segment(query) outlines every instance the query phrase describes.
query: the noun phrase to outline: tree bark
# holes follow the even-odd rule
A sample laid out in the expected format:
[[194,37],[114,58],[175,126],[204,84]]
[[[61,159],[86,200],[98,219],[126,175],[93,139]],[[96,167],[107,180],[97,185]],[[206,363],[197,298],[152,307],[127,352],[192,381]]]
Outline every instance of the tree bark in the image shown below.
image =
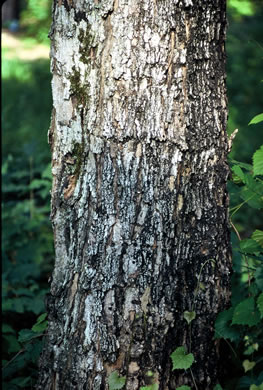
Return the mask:
[[[211,390],[218,380],[220,368],[213,327],[216,315],[229,304],[230,252],[226,182],[228,177],[226,123],[227,119],[225,77],[225,37],[226,21],[224,0],[91,0],[85,1],[55,0],[53,10],[51,58],[53,101],[54,107],[49,135],[52,151],[53,186],[52,191],[52,218],[55,240],[56,262],[47,303],[49,323],[48,333],[40,365],[38,389],[108,389],[108,378],[114,372],[126,377],[125,389],[132,390],[154,383],[158,384],[160,390],[173,389],[184,384],[203,390]],[[171,353],[180,345],[194,354],[195,361],[190,370],[172,370]],[[189,326],[184,317],[184,311],[195,311],[196,317]]]

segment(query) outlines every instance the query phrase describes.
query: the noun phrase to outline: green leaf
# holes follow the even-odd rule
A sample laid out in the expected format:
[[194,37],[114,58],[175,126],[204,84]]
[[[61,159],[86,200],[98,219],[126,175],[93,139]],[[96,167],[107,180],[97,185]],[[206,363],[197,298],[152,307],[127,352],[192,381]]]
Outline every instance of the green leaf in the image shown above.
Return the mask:
[[232,171],[236,174],[235,175],[239,177],[244,184],[245,182],[245,176],[240,166],[239,165],[235,165],[232,167]]
[[7,351],[9,354],[18,352],[21,348],[20,344],[18,343],[17,338],[13,335],[2,335],[3,339],[7,341],[8,344]]
[[251,385],[249,389],[250,390],[263,390],[263,383],[258,386],[254,384]]
[[188,386],[186,385],[182,385],[184,386],[181,386],[175,389],[178,390],[190,390],[192,389]]
[[109,386],[109,390],[117,390],[121,389],[125,386],[126,378],[125,376],[119,376],[117,371],[115,371],[111,373],[108,379]]
[[258,288],[262,291],[263,291],[263,266],[261,266],[257,268],[254,275],[255,281]]
[[33,363],[37,363],[38,360],[42,351],[43,347],[43,340],[41,339],[36,339],[32,342],[27,344],[26,347],[31,347],[29,351],[30,353],[30,358]]
[[261,293],[257,299],[257,306],[261,316],[262,319],[263,317],[263,293]]
[[250,1],[246,0],[229,0],[228,3],[229,8],[232,8],[232,12],[230,12],[234,15],[251,16],[255,13],[254,12],[253,6]]
[[47,317],[47,313],[42,313],[37,319],[37,320],[36,324],[33,325],[32,330],[35,332],[40,333],[38,332],[43,332],[47,327],[48,322],[44,319]]
[[263,121],[263,113],[259,114],[252,118],[252,119],[248,124],[248,125],[255,124],[259,123]]
[[41,333],[45,331],[47,329],[48,321],[44,321],[40,323],[36,323],[32,328],[33,331],[37,333]]
[[253,167],[251,164],[249,164],[237,161],[237,160],[230,159],[230,162],[233,164],[240,166],[240,167],[245,169],[249,171],[252,171]]
[[254,349],[253,346],[250,346],[242,353],[245,355],[250,355],[256,351]]
[[36,337],[36,333],[29,329],[22,329],[19,333],[18,341],[23,343],[24,342],[30,341],[32,338]]
[[223,390],[223,389],[220,384],[218,384],[212,389],[215,390]]
[[220,338],[229,339],[232,341],[239,339],[240,335],[239,331],[235,326],[231,326],[231,322],[233,317],[234,309],[235,308],[231,308],[229,309],[224,311],[220,313],[217,317],[215,324],[215,338]]
[[47,315],[47,313],[44,313],[40,315],[37,319],[37,323],[41,323],[42,322],[46,319]]
[[254,231],[252,235],[252,239],[255,241],[263,248],[263,232],[262,230],[258,230],[258,229]]
[[256,362],[252,362],[248,360],[244,360],[246,361],[243,361],[242,365],[245,371],[246,372],[251,370],[256,364]]
[[232,324],[236,324],[243,325],[253,326],[257,324],[260,320],[260,315],[256,307],[255,306],[255,301],[253,297],[251,297],[246,299],[241,302],[235,307],[232,322]]
[[242,189],[240,195],[243,200],[248,203],[248,205],[254,208],[263,208],[263,182],[254,177],[249,173],[244,173],[245,183],[245,187],[244,185]]
[[154,373],[150,370],[149,369],[146,373],[147,376],[149,377],[153,377],[154,375]]
[[185,311],[183,315],[184,318],[187,322],[189,325],[196,317],[196,312],[194,311],[188,312],[190,311]]
[[25,385],[29,385],[31,388],[30,383],[32,383],[32,378],[30,377],[19,377],[12,379],[9,383],[13,385],[15,385],[21,388],[23,388],[28,387]]
[[263,200],[262,195],[259,194],[254,191],[250,190],[247,186],[244,186],[241,191],[240,193],[240,197],[251,207],[257,209],[262,209],[263,207]]
[[[251,296],[256,297],[258,295],[259,291],[259,289],[256,283],[254,282],[252,282],[248,287],[248,295]],[[249,262],[250,259],[251,258],[247,258]]]
[[254,176],[259,175],[263,175],[263,145],[254,153],[253,158],[253,174]]
[[51,163],[49,163],[46,167],[42,174],[42,178],[48,179],[52,180],[52,174],[51,167]]
[[142,387],[140,387],[140,390],[157,390],[159,389],[159,385],[156,383],[146,386]]
[[240,242],[240,247],[242,252],[245,253],[252,254],[260,252],[261,249],[258,243],[253,239],[245,239],[241,241]]
[[15,334],[16,333],[14,329],[9,325],[4,323],[3,325],[2,323],[2,333],[11,333]]
[[42,186],[46,186],[48,184],[49,187],[50,183],[50,182],[45,181],[47,180],[41,179],[34,179],[30,184],[28,188],[31,189],[38,189],[42,187]]
[[179,369],[184,369],[184,370],[188,369],[192,365],[194,361],[194,357],[192,353],[187,354],[184,346],[180,347],[178,347],[170,356],[172,360],[173,366],[172,370]]

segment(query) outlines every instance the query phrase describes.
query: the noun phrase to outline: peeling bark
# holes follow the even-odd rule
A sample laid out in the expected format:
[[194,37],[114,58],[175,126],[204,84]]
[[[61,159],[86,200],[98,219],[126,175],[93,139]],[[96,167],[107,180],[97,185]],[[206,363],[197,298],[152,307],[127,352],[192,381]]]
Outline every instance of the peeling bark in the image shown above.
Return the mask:
[[[224,47],[226,21],[224,0],[55,0],[53,8],[51,59],[53,102],[54,107],[49,135],[52,151],[52,218],[55,240],[56,259],[50,293],[47,299],[49,326],[45,348],[41,359],[38,389],[108,389],[108,377],[114,370],[126,378],[126,390],[134,390],[154,382],[159,384],[159,390],[174,389],[183,384],[194,385],[189,371],[171,371],[170,355],[176,347],[183,345],[196,356],[192,371],[199,390],[211,390],[217,382],[220,369],[212,328],[217,314],[229,303],[230,251],[228,220],[228,197],[226,191],[228,146],[226,132],[225,52]],[[190,327],[183,317],[183,312],[192,310],[195,304],[196,318]],[[202,288],[197,288],[199,275]]]

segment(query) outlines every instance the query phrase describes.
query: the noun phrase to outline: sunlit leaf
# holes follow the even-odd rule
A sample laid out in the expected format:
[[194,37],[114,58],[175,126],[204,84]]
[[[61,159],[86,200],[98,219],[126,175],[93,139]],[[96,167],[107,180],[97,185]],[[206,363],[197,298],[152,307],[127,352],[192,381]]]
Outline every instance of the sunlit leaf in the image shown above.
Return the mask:
[[263,145],[254,153],[253,158],[253,172],[254,176],[259,175],[263,175]]
[[244,184],[245,182],[245,177],[244,173],[239,165],[235,165],[232,167],[232,171],[236,174],[236,177],[237,175]]
[[261,230],[255,230],[253,234],[252,235],[252,239],[255,240],[263,249],[263,231]]
[[252,3],[248,0],[230,0],[228,1],[228,5],[231,9],[232,7],[236,12],[237,13],[243,16],[249,16],[253,15],[254,11],[254,9]]
[[190,311],[185,311],[183,316],[184,318],[187,322],[189,325],[196,317],[196,312],[194,311],[188,312]]
[[230,162],[233,164],[240,166],[240,167],[245,169],[249,171],[252,171],[253,167],[251,164],[249,164],[235,160],[234,159],[230,159]]
[[262,113],[260,114],[259,114],[252,118],[252,119],[249,123],[249,125],[254,124],[255,124],[259,123],[263,121],[263,113]]
[[170,356],[172,360],[173,366],[173,370],[178,369],[184,369],[184,370],[188,369],[192,365],[194,361],[194,357],[192,353],[187,354],[187,353],[184,346],[180,347],[178,347]]
[[48,323],[47,321],[43,321],[39,323],[35,323],[37,324],[33,325],[32,330],[37,333],[41,333],[46,330]]
[[252,362],[248,360],[244,360],[242,364],[245,371],[246,372],[252,370],[253,368],[256,364],[255,362]]
[[263,390],[263,382],[262,384],[258,386],[254,384],[250,385],[250,386],[249,390]]
[[156,383],[146,386],[140,387],[140,390],[157,390],[159,389],[159,385]]

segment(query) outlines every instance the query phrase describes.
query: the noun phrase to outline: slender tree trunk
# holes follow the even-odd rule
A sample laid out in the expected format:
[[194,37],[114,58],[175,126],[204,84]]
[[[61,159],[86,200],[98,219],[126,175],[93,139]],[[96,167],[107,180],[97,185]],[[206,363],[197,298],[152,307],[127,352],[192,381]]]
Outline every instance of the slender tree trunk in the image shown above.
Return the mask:
[[[108,389],[108,378],[115,371],[126,378],[125,389],[134,390],[152,383],[158,384],[160,390],[172,389],[184,384],[203,390],[211,390],[218,379],[219,367],[213,327],[216,314],[229,303],[230,249],[228,223],[228,198],[225,187],[228,174],[227,159],[225,68],[225,51],[224,47],[226,20],[225,0],[55,0],[53,14],[51,60],[54,109],[50,131],[53,179],[52,200],[52,217],[55,239],[56,261],[47,305],[49,325],[45,348],[41,359],[38,389]],[[172,371],[170,355],[179,345],[194,353],[195,361],[190,370]],[[184,317],[184,311],[195,311],[196,317],[189,326]]]

